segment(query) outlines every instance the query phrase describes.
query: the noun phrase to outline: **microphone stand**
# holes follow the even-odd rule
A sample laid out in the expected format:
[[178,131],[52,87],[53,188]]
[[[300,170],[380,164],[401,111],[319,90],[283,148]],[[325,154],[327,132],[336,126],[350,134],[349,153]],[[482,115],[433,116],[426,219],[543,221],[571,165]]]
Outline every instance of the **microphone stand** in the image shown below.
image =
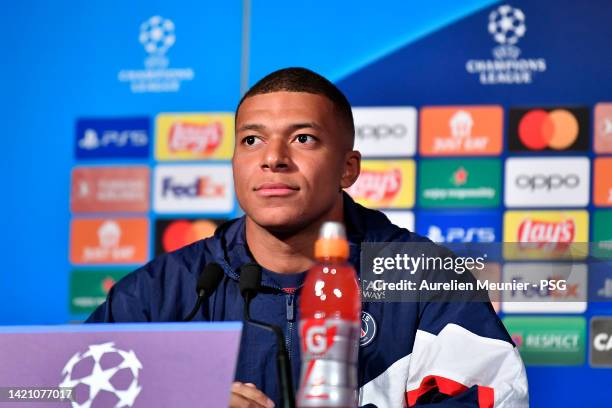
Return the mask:
[[251,319],[250,314],[250,303],[253,297],[252,291],[245,294],[244,313],[244,317],[245,321],[257,327],[274,332],[277,338],[277,352],[276,356],[277,366],[277,377],[281,395],[281,404],[283,408],[295,408],[295,399],[292,380],[292,376],[288,354],[285,343],[283,334],[280,328],[275,325],[270,325]]

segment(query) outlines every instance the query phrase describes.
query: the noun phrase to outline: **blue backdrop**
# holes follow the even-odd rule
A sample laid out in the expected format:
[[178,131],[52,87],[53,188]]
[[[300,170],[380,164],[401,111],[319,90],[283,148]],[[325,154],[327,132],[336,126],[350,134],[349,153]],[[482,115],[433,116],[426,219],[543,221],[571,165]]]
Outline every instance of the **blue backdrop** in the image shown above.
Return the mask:
[[[576,1],[512,1],[511,6],[521,9],[526,17],[527,30],[515,45],[522,58],[544,61],[545,66],[519,67],[520,74],[530,76],[529,83],[493,84],[470,71],[468,61],[505,59],[494,55],[496,44],[487,28],[489,16],[501,2],[476,0],[388,1],[384,3],[316,0],[294,4],[276,0],[255,2],[246,8],[241,1],[209,2],[186,0],[174,2],[140,0],[127,2],[25,1],[3,6],[0,74],[3,80],[0,99],[6,154],[0,163],[4,176],[0,204],[3,232],[0,237],[4,261],[0,273],[0,324],[57,324],[84,318],[69,312],[69,275],[73,267],[69,261],[70,191],[71,169],[78,164],[107,164],[103,159],[82,163],[75,156],[76,123],[79,118],[149,117],[153,129],[155,116],[162,112],[232,112],[244,88],[272,70],[288,66],[306,66],[337,82],[354,106],[405,106],[494,104],[503,106],[506,120],[511,106],[584,106],[591,110],[595,104],[612,100],[612,55],[609,51],[612,34],[612,6],[607,0]],[[532,406],[608,406],[612,369],[593,369],[586,364],[575,367],[528,367]],[[173,21],[175,41],[161,59],[155,61],[139,41],[141,24],[157,14]],[[142,75],[155,64],[173,80],[130,80],[130,75]],[[152,145],[147,159],[115,159],[112,164],[144,164],[155,167]],[[612,314],[609,304],[590,304],[584,317]],[[153,226],[156,216],[152,210],[147,215]],[[582,156],[596,157],[591,149]],[[161,93],[156,86],[170,86]],[[414,209],[419,225],[419,206]]]

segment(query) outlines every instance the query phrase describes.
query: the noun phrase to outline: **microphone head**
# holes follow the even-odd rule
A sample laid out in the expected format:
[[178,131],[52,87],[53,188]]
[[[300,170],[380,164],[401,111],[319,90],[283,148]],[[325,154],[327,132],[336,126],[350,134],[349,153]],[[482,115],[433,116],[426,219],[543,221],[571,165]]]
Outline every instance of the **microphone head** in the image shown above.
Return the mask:
[[256,295],[260,288],[261,277],[262,273],[261,267],[255,263],[250,263],[243,265],[240,269],[240,278],[239,285],[241,294],[244,298],[249,294],[253,297]]
[[200,274],[198,279],[196,288],[196,292],[200,295],[204,293],[208,295],[214,292],[221,281],[223,277],[224,273],[222,268],[219,264],[212,262],[213,263],[208,263]]

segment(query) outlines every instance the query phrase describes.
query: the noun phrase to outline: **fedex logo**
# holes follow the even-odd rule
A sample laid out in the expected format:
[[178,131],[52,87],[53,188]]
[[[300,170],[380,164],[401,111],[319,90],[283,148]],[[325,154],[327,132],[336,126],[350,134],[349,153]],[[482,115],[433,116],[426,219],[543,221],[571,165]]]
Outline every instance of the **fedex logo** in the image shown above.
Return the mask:
[[[576,283],[569,284],[563,276],[551,276],[534,283],[528,282],[528,285],[515,285],[511,291],[511,295],[516,296],[520,291],[525,298],[552,298],[552,300],[557,299],[574,299],[578,300],[578,284]],[[511,281],[519,283],[527,282],[522,276],[516,276],[511,279]],[[522,290],[515,289],[520,286]]]
[[587,290],[587,267],[585,263],[562,262],[515,263],[511,262],[504,265],[502,281],[506,285],[510,285],[512,289],[502,291],[502,311],[506,313],[581,313],[586,310]]
[[476,212],[470,211],[446,211],[442,213],[434,211],[421,211],[416,216],[416,224],[418,233],[425,235],[435,242],[442,243],[482,243],[499,242],[501,239],[501,214],[496,211],[481,211]]
[[171,177],[165,177],[162,182],[162,196],[165,197],[169,195],[172,195],[178,198],[185,197],[221,197],[225,194],[225,190],[227,186],[222,183],[215,183],[211,177],[207,177],[198,177],[192,182],[184,184]]
[[86,119],[78,119],[76,126],[75,154],[78,159],[97,158],[114,158],[118,157],[131,158],[145,158],[149,156],[150,130],[149,118],[141,118]]
[[208,165],[191,165],[187,166],[177,165],[160,165],[155,169],[154,180],[154,211],[162,213],[195,213],[202,214],[206,213],[215,214],[230,213],[234,207],[234,197],[232,173],[230,164],[212,164]]

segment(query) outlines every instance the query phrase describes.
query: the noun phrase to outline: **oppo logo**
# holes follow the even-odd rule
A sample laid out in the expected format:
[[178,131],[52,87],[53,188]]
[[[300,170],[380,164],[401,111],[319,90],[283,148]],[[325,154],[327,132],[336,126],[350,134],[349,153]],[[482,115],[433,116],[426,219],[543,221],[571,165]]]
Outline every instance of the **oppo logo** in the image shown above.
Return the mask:
[[356,135],[360,138],[372,138],[379,139],[391,137],[398,138],[404,137],[407,133],[407,129],[405,125],[401,124],[390,125],[382,124],[376,125],[361,125],[357,127],[356,131]]
[[547,191],[563,188],[574,189],[580,185],[580,177],[576,174],[561,175],[559,174],[551,174],[547,175],[541,174],[528,175],[524,174],[518,176],[515,180],[516,186],[521,189],[527,189],[532,191],[539,190],[549,190]]

